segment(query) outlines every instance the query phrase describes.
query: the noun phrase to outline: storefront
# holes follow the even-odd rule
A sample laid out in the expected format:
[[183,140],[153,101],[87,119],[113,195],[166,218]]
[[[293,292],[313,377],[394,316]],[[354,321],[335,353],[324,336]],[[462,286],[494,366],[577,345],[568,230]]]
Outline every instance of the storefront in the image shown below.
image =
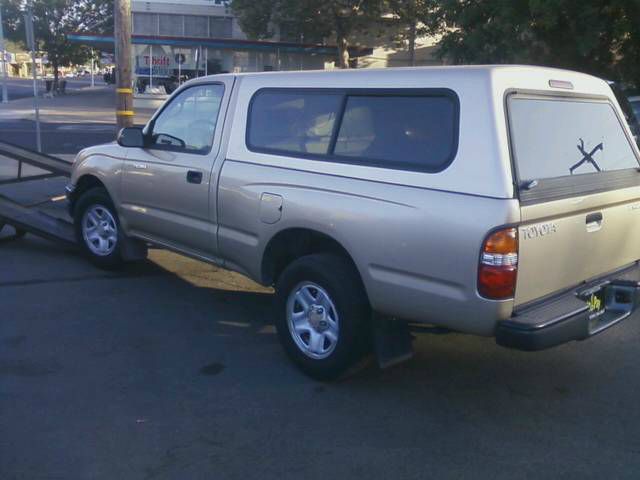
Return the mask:
[[[137,95],[167,95],[186,80],[196,77],[226,72],[249,72],[321,69],[332,68],[337,60],[337,50],[334,46],[298,43],[293,39],[282,36],[279,28],[275,25],[273,37],[267,41],[257,41],[249,40],[230,6],[230,0],[131,0],[132,49],[131,58],[134,79],[133,86]],[[100,50],[113,52],[114,41],[112,36],[88,34],[68,34],[68,39]],[[373,49],[355,47],[349,50],[352,58],[360,57],[371,53]]]
[[188,47],[171,45],[138,44],[134,45],[133,70],[136,77],[136,88],[141,93],[149,87],[165,86],[169,94],[175,87],[174,83],[179,83],[195,77],[219,73],[238,72],[316,69],[324,69],[327,64],[333,61],[333,56],[328,52],[303,53],[292,51],[288,48],[275,47],[272,51],[264,50],[229,48],[213,48],[206,45],[200,45]]
[[[297,44],[299,43],[242,40],[236,39],[211,39],[180,37],[179,38],[138,35],[133,34],[132,39],[132,69],[134,73],[134,87],[138,93],[171,93],[178,85],[191,78],[219,73],[294,70],[324,69],[332,66],[336,58],[336,48],[331,46]],[[113,37],[88,34],[69,34],[68,39],[74,42],[85,44],[104,50],[113,50]],[[353,57],[369,54],[371,49],[355,48],[350,52]]]

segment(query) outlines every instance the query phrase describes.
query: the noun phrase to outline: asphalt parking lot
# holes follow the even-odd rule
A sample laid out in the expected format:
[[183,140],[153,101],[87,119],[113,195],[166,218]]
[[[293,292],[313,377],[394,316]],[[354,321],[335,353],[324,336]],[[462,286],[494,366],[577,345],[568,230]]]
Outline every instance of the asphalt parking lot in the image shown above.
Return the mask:
[[234,274],[160,250],[152,250],[148,261],[114,274],[97,270],[71,251],[30,236],[18,241],[0,241],[0,479],[199,479],[296,478],[313,479],[536,478],[637,478],[640,474],[640,366],[638,360],[640,325],[636,316],[597,338],[536,354],[514,352],[497,347],[492,340],[458,335],[419,336],[414,360],[384,372],[367,363],[358,373],[334,383],[322,384],[304,377],[284,357],[271,324],[270,293]]

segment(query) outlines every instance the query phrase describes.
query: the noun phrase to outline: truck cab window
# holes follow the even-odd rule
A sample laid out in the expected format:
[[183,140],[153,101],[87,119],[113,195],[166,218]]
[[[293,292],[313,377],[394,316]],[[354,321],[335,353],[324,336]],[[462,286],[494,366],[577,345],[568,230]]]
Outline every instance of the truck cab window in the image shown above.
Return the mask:
[[206,153],[211,148],[215,131],[219,111],[224,91],[224,86],[218,84],[197,85],[185,90],[172,100],[156,119],[153,125],[150,148],[186,151],[196,153]]

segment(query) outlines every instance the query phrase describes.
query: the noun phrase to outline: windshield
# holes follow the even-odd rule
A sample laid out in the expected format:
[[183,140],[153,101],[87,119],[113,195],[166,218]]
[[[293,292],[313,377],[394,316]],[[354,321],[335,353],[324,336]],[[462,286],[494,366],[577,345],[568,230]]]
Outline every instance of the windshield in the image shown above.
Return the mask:
[[630,143],[612,106],[609,102],[566,99],[512,96],[509,103],[510,122],[515,161],[520,181],[534,180],[633,168],[638,168],[638,163]]

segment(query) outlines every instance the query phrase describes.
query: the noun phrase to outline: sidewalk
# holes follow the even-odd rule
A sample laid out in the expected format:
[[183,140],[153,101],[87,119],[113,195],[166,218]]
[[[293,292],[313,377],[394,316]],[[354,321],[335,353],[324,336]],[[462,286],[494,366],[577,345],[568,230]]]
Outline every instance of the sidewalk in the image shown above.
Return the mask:
[[[115,124],[115,92],[113,86],[105,87],[89,87],[66,94],[52,98],[39,98],[40,118],[42,122],[51,123],[92,123]],[[32,97],[12,101],[7,104],[0,104],[0,122],[11,120],[35,120],[35,115]],[[134,122],[139,125],[144,125],[154,113],[154,109],[137,109]]]

